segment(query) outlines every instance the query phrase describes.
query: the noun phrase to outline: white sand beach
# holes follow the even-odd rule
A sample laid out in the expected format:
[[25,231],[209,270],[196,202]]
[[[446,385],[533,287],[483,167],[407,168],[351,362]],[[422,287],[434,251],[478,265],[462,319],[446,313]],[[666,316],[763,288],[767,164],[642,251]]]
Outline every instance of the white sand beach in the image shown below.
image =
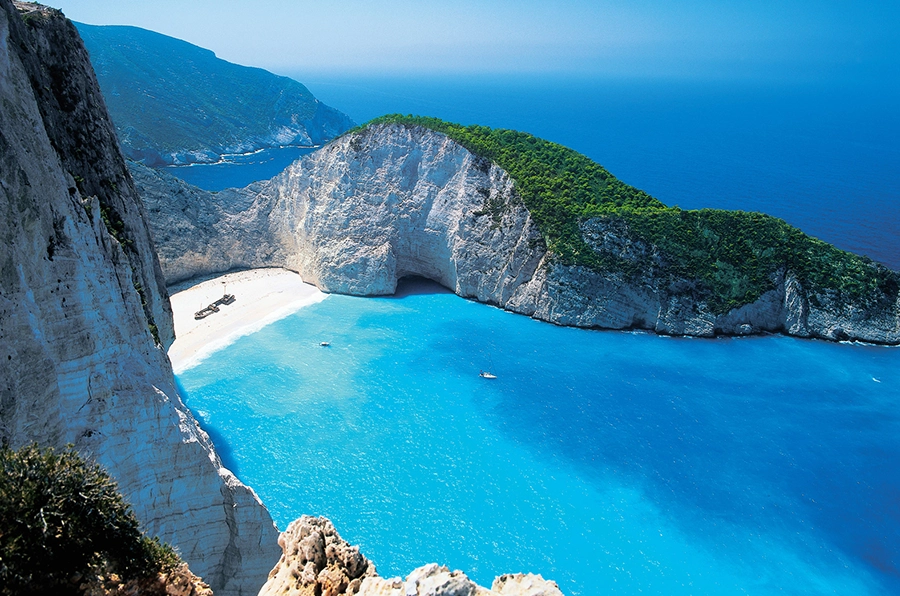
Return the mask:
[[[304,283],[297,273],[278,268],[265,268],[231,273],[191,285],[179,284],[170,289],[176,339],[168,352],[174,371],[178,373],[195,365],[210,354],[230,344],[240,337],[254,332],[271,323],[292,314],[304,306],[323,300],[327,295],[311,285]],[[235,296],[234,303],[219,306],[219,311],[199,320],[194,320],[194,313],[222,297],[226,292]]]

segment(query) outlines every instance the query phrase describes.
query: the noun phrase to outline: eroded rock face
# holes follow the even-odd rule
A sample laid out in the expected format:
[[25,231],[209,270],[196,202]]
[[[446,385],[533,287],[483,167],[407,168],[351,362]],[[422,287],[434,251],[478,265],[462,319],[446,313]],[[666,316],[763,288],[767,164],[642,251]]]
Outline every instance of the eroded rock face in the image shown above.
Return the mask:
[[563,596],[556,582],[545,580],[539,575],[529,573],[525,574],[520,573],[518,574],[508,574],[497,577],[492,584],[492,591],[507,596]]
[[329,519],[303,516],[290,524],[279,537],[278,542],[282,549],[282,556],[269,575],[269,579],[260,591],[258,596],[332,596],[358,593],[365,578],[375,576],[375,566],[364,557],[356,546],[352,546],[340,537]]
[[254,203],[270,205],[270,225],[275,241],[286,249],[286,265],[328,292],[364,295],[393,294],[398,279],[409,274],[430,278],[462,295],[488,302],[505,303],[524,281],[531,279],[544,253],[543,242],[521,201],[508,174],[494,164],[477,157],[443,135],[419,128],[386,125],[347,137],[296,163],[281,175],[260,186]]
[[170,284],[209,273],[245,268],[264,267],[285,261],[284,249],[275,242],[270,231],[268,211],[253,203],[252,187],[238,191],[229,189],[216,193],[211,193],[188,184],[164,172],[151,169],[139,163],[129,162],[128,166],[148,213],[148,219],[167,283]]
[[[703,336],[781,332],[798,336],[900,343],[900,294],[896,289],[884,299],[891,304],[858,305],[829,294],[811,297],[790,271],[773,272],[773,289],[755,302],[720,315],[709,310],[695,279],[674,279],[662,274],[666,262],[658,249],[633,238],[624,222],[595,218],[582,223],[581,234],[593,250],[642,263],[641,273],[631,278],[620,272],[562,265],[549,251],[507,173],[494,164],[478,158],[442,134],[419,127],[380,124],[342,138],[294,163],[278,177],[243,188],[208,194],[154,171],[132,166],[151,215],[151,227],[160,249],[163,272],[170,282],[201,273],[212,273],[243,266],[281,266],[293,269],[324,291],[359,295],[391,294],[404,274],[428,277],[464,296],[553,323],[590,328],[647,329],[661,334]],[[176,237],[170,230],[184,230]]]
[[453,571],[433,563],[416,569],[406,578],[382,578],[377,575],[374,565],[361,554],[357,546],[352,546],[342,539],[328,519],[304,516],[292,522],[279,538],[283,554],[258,596],[335,596],[343,594],[354,594],[365,596],[562,596],[557,584],[533,574],[510,574],[497,577],[490,590],[473,583],[462,571]]
[[461,571],[450,571],[449,568],[432,563],[416,569],[404,581],[400,578],[369,578],[365,580],[359,594],[363,596],[491,596],[496,593],[474,583]]
[[177,546],[190,567],[220,594],[254,594],[277,558],[276,529],[255,494],[223,468],[209,441],[179,397],[165,349],[173,339],[171,309],[142,206],[120,153],[85,52],[73,26],[57,11],[32,4],[19,5],[24,21],[10,0],[0,0],[0,254],[0,442],[13,446],[34,442],[58,447],[72,442],[82,454],[106,467],[134,509],[145,530]]

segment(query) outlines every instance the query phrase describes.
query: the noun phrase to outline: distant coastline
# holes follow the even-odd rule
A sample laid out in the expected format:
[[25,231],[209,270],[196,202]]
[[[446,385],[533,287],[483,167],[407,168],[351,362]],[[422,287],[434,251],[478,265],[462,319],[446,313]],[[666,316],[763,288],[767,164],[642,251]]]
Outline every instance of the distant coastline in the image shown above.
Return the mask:
[[172,170],[186,167],[203,166],[212,166],[224,164],[236,164],[241,163],[237,158],[248,157],[258,155],[267,151],[274,151],[288,149],[315,150],[323,146],[320,144],[311,145],[295,144],[297,145],[290,144],[286,145],[270,146],[261,147],[244,152],[226,153],[220,154],[217,161],[202,162],[202,161],[177,164],[170,164],[159,167],[162,169],[168,169]]
[[239,188],[261,180],[267,180],[279,174],[296,160],[321,148],[322,145],[284,145],[273,147],[266,147],[243,153],[231,153],[220,156],[217,162],[193,162],[184,164],[156,166],[155,168],[170,174],[204,190],[215,192],[228,188]]

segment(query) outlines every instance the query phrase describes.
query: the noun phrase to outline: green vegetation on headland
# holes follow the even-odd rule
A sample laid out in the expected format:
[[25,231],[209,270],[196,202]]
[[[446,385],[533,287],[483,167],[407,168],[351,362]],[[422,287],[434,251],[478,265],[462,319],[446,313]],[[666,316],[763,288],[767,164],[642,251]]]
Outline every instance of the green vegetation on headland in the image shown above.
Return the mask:
[[[550,250],[561,263],[623,273],[632,279],[652,270],[655,277],[671,281],[687,279],[699,282],[692,290],[718,314],[752,302],[774,287],[777,271],[791,271],[811,295],[835,292],[839,297],[869,306],[888,305],[900,286],[900,275],[868,259],[842,250],[806,234],[778,218],[759,213],[713,209],[687,210],[667,206],[643,191],[619,181],[598,163],[564,146],[520,132],[474,125],[465,126],[427,117],[394,114],[380,117],[353,131],[357,132],[375,124],[397,124],[423,127],[445,134],[477,156],[494,162],[509,173]],[[591,249],[582,234],[581,225],[596,217],[624,231],[631,243],[643,243],[647,249],[627,256]]]
[[142,535],[137,518],[117,490],[115,482],[98,465],[85,462],[71,447],[58,452],[48,448],[43,450],[33,445],[16,450],[0,447],[0,594],[73,594],[81,580],[100,573],[115,573],[125,580],[148,578],[170,571],[182,563],[171,547]]

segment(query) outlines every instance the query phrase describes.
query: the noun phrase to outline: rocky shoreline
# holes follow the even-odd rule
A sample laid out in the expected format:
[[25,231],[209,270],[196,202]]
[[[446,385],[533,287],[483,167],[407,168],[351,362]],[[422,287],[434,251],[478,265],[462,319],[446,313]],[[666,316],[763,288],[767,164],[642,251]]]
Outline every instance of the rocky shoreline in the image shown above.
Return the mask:
[[[166,350],[174,341],[173,320],[166,284],[200,275],[250,267],[286,267],[325,291],[361,295],[392,294],[402,276],[429,277],[461,295],[556,324],[613,329],[645,329],[663,334],[705,337],[780,332],[795,336],[900,344],[900,295],[888,296],[883,304],[856,303],[828,291],[812,293],[787,269],[773,273],[774,288],[755,302],[722,314],[713,313],[695,293],[694,279],[658,279],[650,269],[638,278],[562,264],[549,250],[508,174],[441,134],[419,126],[384,125],[349,134],[304,158],[270,181],[209,194],[152,170],[132,164],[136,186],[125,164],[86,52],[74,27],[57,10],[0,0],[0,210],[0,237],[7,248],[0,257],[0,440],[8,446],[73,444],[82,454],[106,467],[132,505],[145,530],[178,547],[184,559],[219,595],[255,594],[269,574],[269,591],[311,594],[436,594],[558,596],[557,585],[532,575],[501,575],[488,591],[460,573],[430,564],[404,578],[381,579],[361,553],[341,540],[328,520],[301,518],[281,536],[282,561],[268,574],[279,555],[274,523],[255,493],[224,468],[209,438],[180,399]],[[654,247],[639,246],[626,230],[595,218],[580,228],[587,244],[625,259]]]

